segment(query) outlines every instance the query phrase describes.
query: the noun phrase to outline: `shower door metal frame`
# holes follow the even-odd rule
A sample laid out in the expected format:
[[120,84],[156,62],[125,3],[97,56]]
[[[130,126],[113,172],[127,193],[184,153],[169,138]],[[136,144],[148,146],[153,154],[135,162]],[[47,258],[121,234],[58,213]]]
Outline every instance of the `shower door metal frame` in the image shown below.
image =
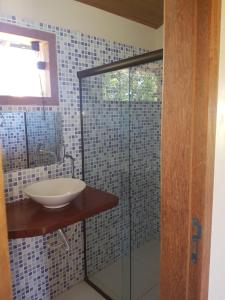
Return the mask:
[[153,51],[149,52],[139,55],[124,59],[114,62],[100,66],[84,70],[77,72],[77,77],[78,75],[79,80],[86,77],[94,76],[105,73],[115,71],[122,69],[128,68],[152,62],[163,59],[163,49]]
[[[125,59],[121,60],[111,63],[85,70],[77,72],[77,75],[79,79],[80,106],[81,131],[81,138],[82,160],[82,178],[85,182],[84,157],[84,145],[83,114],[82,91],[82,79],[85,78],[102,74],[128,68],[145,64],[163,59],[163,49],[159,49],[154,51],[135,56]],[[87,266],[86,257],[86,222],[84,219],[83,224],[84,250],[84,261],[85,281],[107,300],[114,300],[111,298],[88,278]],[[131,289],[131,283],[130,285],[130,291]],[[131,290],[130,293],[131,295]]]

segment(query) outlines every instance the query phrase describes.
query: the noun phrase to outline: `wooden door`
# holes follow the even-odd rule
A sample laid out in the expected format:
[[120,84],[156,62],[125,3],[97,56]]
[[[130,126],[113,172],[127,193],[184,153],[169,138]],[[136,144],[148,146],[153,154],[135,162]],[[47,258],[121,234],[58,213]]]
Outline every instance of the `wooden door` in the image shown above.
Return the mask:
[[8,243],[7,230],[6,215],[5,206],[3,183],[2,161],[1,152],[0,154],[0,299],[5,300],[11,300],[12,299],[11,290],[11,284],[10,269],[9,260]]
[[[215,139],[218,73],[220,20],[220,0],[165,0],[165,9],[164,62],[164,88],[162,126],[162,165],[161,208],[161,261],[160,300],[208,300],[208,280],[212,208],[213,174]],[[192,242],[193,229],[192,222],[194,218],[198,220],[202,227],[202,236],[198,244],[198,256],[196,264],[192,262],[192,252],[196,243]]]

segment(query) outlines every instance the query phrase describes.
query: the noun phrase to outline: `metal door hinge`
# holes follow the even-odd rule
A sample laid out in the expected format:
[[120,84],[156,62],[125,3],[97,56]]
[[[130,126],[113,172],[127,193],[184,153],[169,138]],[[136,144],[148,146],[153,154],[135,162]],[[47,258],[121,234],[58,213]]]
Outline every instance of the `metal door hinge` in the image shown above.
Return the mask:
[[192,249],[191,260],[193,264],[196,264],[198,260],[198,244],[200,240],[202,237],[202,227],[199,220],[200,219],[194,218],[193,217],[192,224],[193,229],[192,234]]

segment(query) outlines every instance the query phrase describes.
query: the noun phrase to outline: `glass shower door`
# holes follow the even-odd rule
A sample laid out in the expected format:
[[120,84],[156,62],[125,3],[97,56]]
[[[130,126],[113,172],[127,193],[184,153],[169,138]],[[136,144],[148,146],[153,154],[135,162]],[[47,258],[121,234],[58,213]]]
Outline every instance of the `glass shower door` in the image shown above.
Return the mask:
[[160,148],[162,81],[162,59],[153,62],[89,77],[82,78],[81,83],[82,99],[81,104],[83,124],[83,169],[84,179],[88,185],[117,195],[119,199],[119,205],[111,210],[107,211],[85,221],[85,260],[86,280],[105,295],[106,299],[119,300],[159,300],[160,233]]
[[84,179],[87,184],[93,187],[110,192],[118,196],[119,200],[119,205],[113,209],[100,214],[87,220],[85,226],[86,278],[90,283],[94,285],[113,300],[130,300],[130,233],[129,168],[129,68],[117,71],[103,74],[82,79],[82,100],[83,124],[83,169]]

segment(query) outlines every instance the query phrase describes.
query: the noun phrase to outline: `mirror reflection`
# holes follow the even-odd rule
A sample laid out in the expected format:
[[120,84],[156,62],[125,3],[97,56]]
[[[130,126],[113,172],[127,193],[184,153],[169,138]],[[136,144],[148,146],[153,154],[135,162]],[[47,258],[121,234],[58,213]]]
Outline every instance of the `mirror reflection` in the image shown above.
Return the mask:
[[62,150],[63,146],[62,133],[62,125],[61,114],[58,112],[47,111],[45,112],[0,112],[0,139],[3,146],[3,162],[4,172],[8,172],[14,170],[30,168],[48,165],[61,162],[62,158]]

